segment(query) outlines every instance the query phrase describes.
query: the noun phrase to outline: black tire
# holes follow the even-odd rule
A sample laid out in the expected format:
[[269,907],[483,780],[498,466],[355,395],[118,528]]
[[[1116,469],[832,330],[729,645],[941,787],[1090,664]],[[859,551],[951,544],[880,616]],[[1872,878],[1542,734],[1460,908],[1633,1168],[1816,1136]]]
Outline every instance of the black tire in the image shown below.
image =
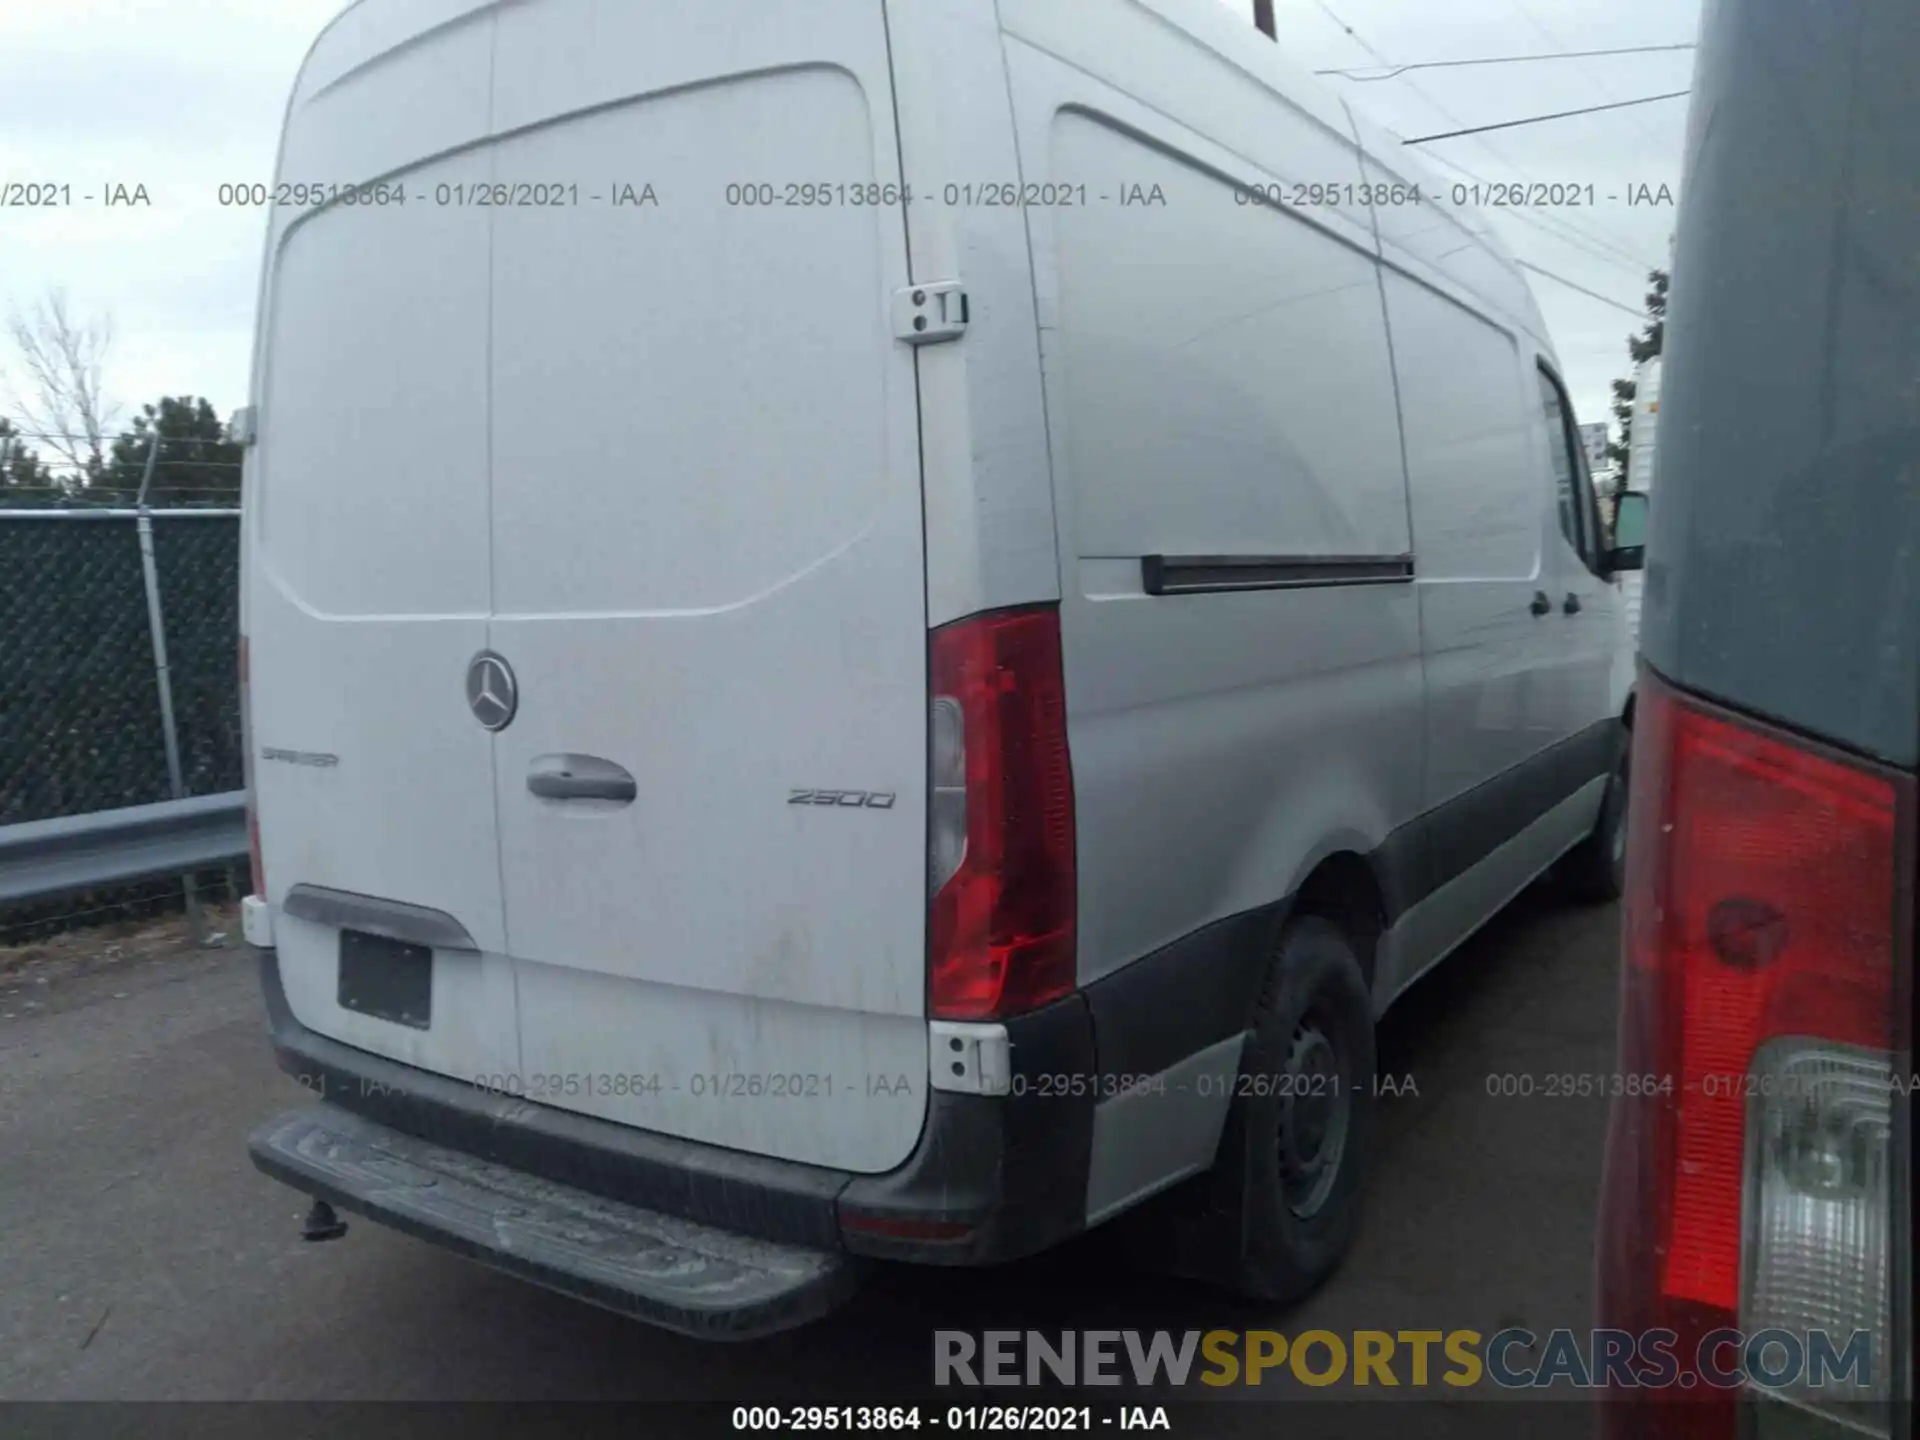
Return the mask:
[[1590,903],[1605,903],[1618,900],[1625,890],[1625,849],[1628,820],[1630,737],[1623,737],[1619,757],[1609,778],[1603,802],[1592,833],[1567,855],[1562,866],[1562,876],[1566,889],[1574,899]]
[[[1215,1168],[1216,1190],[1238,1214],[1221,1215],[1237,1232],[1239,1258],[1232,1268],[1232,1288],[1252,1298],[1285,1303],[1308,1294],[1334,1270],[1356,1235],[1374,1118],[1375,1039],[1369,991],[1354,946],[1338,926],[1322,917],[1298,917],[1283,930],[1253,1020]],[[1343,1127],[1334,1151],[1335,1114]]]

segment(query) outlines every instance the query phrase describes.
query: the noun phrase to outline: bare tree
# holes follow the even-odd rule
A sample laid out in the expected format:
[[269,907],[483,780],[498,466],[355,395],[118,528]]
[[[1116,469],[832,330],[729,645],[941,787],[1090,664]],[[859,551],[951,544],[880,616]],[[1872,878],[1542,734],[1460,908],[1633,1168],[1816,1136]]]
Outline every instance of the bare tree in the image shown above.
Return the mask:
[[74,469],[79,480],[98,476],[104,469],[104,451],[118,411],[105,398],[103,371],[114,333],[110,316],[83,323],[72,318],[64,291],[55,289],[29,311],[11,310],[6,328],[19,356],[25,391],[13,373],[0,369],[7,397],[23,431],[32,434]]

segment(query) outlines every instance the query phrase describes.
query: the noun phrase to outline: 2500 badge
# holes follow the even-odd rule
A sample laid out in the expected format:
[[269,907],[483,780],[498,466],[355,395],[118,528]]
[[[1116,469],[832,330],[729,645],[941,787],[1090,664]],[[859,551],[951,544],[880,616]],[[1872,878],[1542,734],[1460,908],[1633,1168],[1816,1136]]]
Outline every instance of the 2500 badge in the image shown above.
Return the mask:
[[788,805],[813,805],[858,808],[891,809],[894,805],[897,793],[859,790],[811,789],[795,788],[790,791]]

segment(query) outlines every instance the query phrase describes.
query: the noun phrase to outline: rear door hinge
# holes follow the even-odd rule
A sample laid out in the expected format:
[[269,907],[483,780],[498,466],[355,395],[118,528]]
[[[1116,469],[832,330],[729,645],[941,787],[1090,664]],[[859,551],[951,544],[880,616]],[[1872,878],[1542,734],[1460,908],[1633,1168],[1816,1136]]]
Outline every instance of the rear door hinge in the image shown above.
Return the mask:
[[894,291],[892,311],[895,338],[915,346],[955,340],[965,334],[969,317],[968,296],[960,281],[941,281],[907,287]]

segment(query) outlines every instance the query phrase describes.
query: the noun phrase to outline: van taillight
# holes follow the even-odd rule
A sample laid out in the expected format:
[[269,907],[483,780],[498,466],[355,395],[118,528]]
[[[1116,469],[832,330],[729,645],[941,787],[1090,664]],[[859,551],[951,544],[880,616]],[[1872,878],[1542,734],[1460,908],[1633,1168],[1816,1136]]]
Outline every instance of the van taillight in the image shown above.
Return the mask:
[[[1891,1136],[1907,1112],[1892,1060],[1910,1044],[1894,1004],[1912,964],[1910,915],[1898,923],[1912,856],[1913,781],[1677,694],[1643,668],[1635,724],[1619,1038],[1619,1070],[1636,1081],[1615,1104],[1609,1129],[1596,1274],[1602,1326],[1677,1332],[1678,1384],[1615,1394],[1653,1403],[1604,1407],[1606,1429],[1619,1435],[1733,1437],[1737,1400],[1768,1396],[1757,1413],[1763,1438],[1776,1400],[1857,1427],[1885,1429],[1888,1399],[1907,1387],[1894,1341],[1895,1222],[1904,1202]],[[1870,1335],[1870,1373],[1862,1379],[1750,1387],[1705,1383],[1693,1364],[1699,1340],[1719,1330],[1825,1332],[1837,1352],[1859,1331]],[[1723,1376],[1738,1356],[1720,1349],[1712,1362]]]
[[952,623],[932,632],[930,666],[929,1009],[936,1019],[985,1020],[1030,1010],[1071,992],[1075,984],[1075,870],[1073,805],[1057,608],[1049,606],[995,612]]

